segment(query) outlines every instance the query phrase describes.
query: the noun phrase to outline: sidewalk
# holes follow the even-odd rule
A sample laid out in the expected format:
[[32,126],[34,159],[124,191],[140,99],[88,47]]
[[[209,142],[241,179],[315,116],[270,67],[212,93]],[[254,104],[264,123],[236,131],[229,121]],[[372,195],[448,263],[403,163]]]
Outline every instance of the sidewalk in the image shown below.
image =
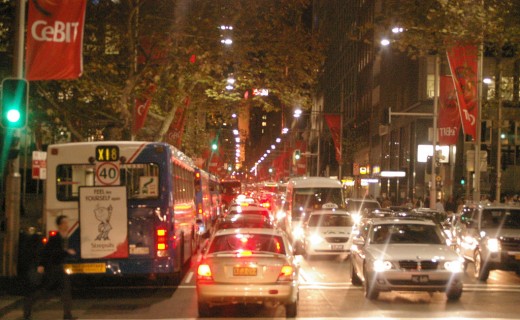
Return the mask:
[[11,311],[18,308],[22,308],[23,300],[23,295],[19,291],[20,289],[15,280],[0,277],[0,318]]

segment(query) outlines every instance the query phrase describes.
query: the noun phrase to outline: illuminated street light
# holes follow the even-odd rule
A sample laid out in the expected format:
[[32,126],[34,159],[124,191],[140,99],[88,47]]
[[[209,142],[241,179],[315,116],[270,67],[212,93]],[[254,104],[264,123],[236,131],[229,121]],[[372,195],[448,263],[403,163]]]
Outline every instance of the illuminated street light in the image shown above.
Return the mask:
[[239,143],[240,142],[240,138],[238,137],[236,137],[235,140],[235,142]]
[[233,27],[231,26],[225,25],[221,25],[220,28],[222,30],[233,30]]
[[277,148],[276,147],[273,143],[273,145],[271,145],[271,149],[273,150]]
[[234,135],[238,135],[239,133],[240,132],[236,129],[234,129],[233,132]]
[[390,44],[390,40],[386,38],[383,38],[380,43],[381,43],[382,46],[388,46]]
[[283,128],[282,130],[282,134],[287,134],[289,131],[289,129],[287,128]]
[[227,81],[227,83],[233,85],[234,84],[236,80],[233,78],[228,78]]
[[281,138],[276,138],[276,143],[280,143],[281,142]]
[[231,45],[233,43],[232,39],[228,38],[224,39],[223,40],[222,38],[221,43],[227,45]]
[[232,115],[232,118],[236,118],[237,116],[234,112]]
[[294,109],[294,113],[293,115],[295,118],[299,118],[301,116],[302,112],[302,110],[300,109],[296,109],[295,111]]
[[488,84],[490,84],[494,81],[490,78],[484,78],[483,81],[483,83]]
[[234,88],[232,85],[228,84],[225,88],[228,90],[233,90]]
[[395,34],[403,32],[405,30],[401,27],[394,27],[393,29],[392,27],[392,32]]

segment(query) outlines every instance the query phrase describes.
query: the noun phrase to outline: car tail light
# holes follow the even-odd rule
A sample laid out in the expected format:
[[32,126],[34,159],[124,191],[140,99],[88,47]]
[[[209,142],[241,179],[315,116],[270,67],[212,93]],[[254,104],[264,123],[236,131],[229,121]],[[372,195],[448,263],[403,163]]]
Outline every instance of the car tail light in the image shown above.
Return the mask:
[[262,206],[266,208],[270,208],[270,203],[269,202],[265,202],[261,204],[263,205]]
[[50,230],[52,231],[49,231],[49,238],[53,237],[57,235],[58,231],[54,230]]
[[210,269],[209,265],[205,264],[201,264],[198,266],[197,273],[197,279],[200,280],[213,280],[212,275],[211,269]]
[[160,229],[156,229],[156,242],[157,256],[159,257],[163,257],[168,256],[168,252],[167,251],[168,247],[167,234],[167,230],[162,228],[158,228]]
[[293,267],[288,265],[284,265],[281,269],[281,271],[277,281],[293,281],[295,276],[294,268]]

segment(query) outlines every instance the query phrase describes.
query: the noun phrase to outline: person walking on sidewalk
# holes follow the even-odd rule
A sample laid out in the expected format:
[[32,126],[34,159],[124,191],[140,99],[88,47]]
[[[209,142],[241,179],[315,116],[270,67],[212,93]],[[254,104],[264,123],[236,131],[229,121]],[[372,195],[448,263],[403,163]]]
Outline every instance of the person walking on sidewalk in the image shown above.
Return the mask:
[[71,256],[76,254],[75,250],[68,248],[68,234],[69,226],[68,217],[61,215],[56,218],[56,224],[58,228],[58,233],[50,238],[43,250],[41,258],[37,268],[37,272],[43,275],[42,285],[38,288],[26,296],[24,303],[24,320],[30,320],[32,308],[36,301],[45,295],[49,295],[52,290],[57,290],[61,293],[61,297],[64,313],[64,319],[73,319],[71,311],[72,306],[71,287],[69,276],[65,272],[63,268],[63,264],[66,257]]

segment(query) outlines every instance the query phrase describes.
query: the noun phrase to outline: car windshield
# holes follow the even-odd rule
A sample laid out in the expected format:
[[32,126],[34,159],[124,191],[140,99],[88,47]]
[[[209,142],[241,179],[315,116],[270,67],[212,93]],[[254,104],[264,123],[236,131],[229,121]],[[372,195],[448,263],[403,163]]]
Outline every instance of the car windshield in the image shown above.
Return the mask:
[[438,226],[418,224],[406,224],[383,224],[375,226],[373,230],[371,243],[376,244],[445,244],[442,234]]
[[520,209],[487,209],[482,212],[481,228],[495,228],[516,229],[520,229]]
[[353,221],[351,217],[347,215],[333,214],[320,214],[318,215],[311,215],[308,221],[308,226],[311,227],[349,227],[353,225]]
[[324,205],[339,208],[344,208],[342,192],[341,188],[299,188],[294,190],[294,199],[292,213],[292,219],[299,219],[307,211],[318,209],[322,209]]
[[246,234],[238,233],[236,234],[228,234],[215,236],[208,250],[208,253],[212,253],[230,251],[254,251],[269,252],[279,254],[285,254],[286,251],[283,240],[280,236],[276,236],[264,234]]

